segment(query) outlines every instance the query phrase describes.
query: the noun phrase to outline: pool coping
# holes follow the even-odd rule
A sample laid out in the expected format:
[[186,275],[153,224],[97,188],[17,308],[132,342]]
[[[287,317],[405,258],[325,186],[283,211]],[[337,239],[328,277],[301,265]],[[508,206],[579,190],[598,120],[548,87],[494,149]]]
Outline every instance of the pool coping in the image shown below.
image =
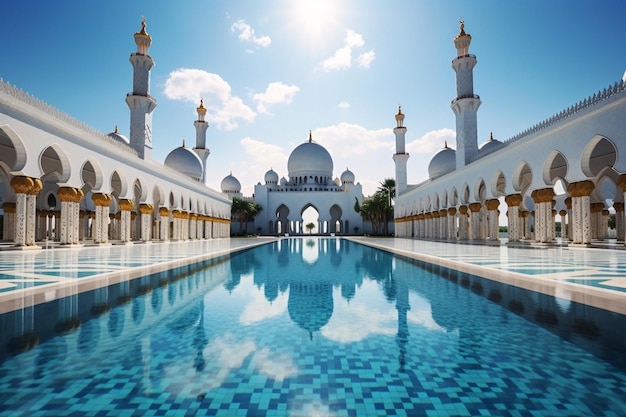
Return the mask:
[[379,239],[363,237],[344,237],[345,239],[392,253],[474,275],[487,279],[559,298],[569,295],[567,299],[578,303],[591,306],[623,315],[626,315],[626,293],[576,283],[560,281],[541,277],[541,275],[530,275],[462,262],[393,247],[385,244]]
[[[66,297],[90,291],[107,286],[174,269],[179,267],[197,263],[245,250],[272,242],[279,239],[272,237],[245,239],[250,241],[240,246],[221,249],[203,254],[140,266],[132,267],[122,270],[102,273],[76,279],[68,279],[48,284],[0,293],[0,314],[7,313],[45,303]],[[191,241],[183,241],[181,242],[168,242],[168,244],[184,244]],[[73,249],[59,248],[49,250],[67,251]]]

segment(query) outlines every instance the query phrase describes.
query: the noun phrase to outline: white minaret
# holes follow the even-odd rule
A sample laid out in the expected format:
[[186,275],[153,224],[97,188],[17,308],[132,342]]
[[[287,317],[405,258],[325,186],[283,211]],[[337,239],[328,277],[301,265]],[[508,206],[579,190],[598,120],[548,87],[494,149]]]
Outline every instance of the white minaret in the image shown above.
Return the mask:
[[139,156],[143,159],[151,159],[152,155],[152,112],[156,107],[156,99],[150,95],[150,72],[155,63],[152,57],[147,53],[152,40],[150,35],[146,31],[146,23],[144,18],[141,31],[133,35],[137,46],[137,52],[131,54],[129,60],[133,67],[133,92],[126,95],[126,101],[130,110],[130,145],[139,152]]
[[460,24],[460,33],[454,40],[455,46],[457,50],[457,56],[452,62],[452,67],[456,73],[456,85],[457,97],[451,102],[451,107],[456,117],[456,169],[458,170],[468,164],[471,157],[478,153],[477,134],[477,111],[481,103],[479,95],[474,94],[473,85],[473,69],[477,62],[475,55],[471,55],[468,51],[471,41],[471,36],[465,33],[464,28],[464,23],[461,19]]
[[393,131],[396,137],[396,152],[393,157],[395,164],[396,195],[399,195],[407,189],[407,162],[409,158],[409,154],[405,152],[405,136],[407,129],[403,124],[404,120],[404,115],[401,111],[401,107],[398,105],[398,112],[395,117],[397,124]]
[[194,123],[196,130],[196,145],[193,150],[201,159],[203,163],[203,169],[201,182],[206,185],[207,173],[207,160],[210,154],[210,150],[206,146],[206,133],[209,126],[208,122],[205,121],[207,110],[203,105],[203,101],[201,98],[200,105],[197,109],[198,119]]

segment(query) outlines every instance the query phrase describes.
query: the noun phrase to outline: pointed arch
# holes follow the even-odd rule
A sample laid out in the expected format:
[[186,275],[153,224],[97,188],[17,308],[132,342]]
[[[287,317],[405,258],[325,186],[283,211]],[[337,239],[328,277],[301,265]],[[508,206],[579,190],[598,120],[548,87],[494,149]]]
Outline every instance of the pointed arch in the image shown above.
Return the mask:
[[19,136],[7,125],[0,125],[0,165],[3,165],[7,171],[19,171],[23,169],[27,161],[27,154],[25,145]]
[[596,134],[583,150],[581,157],[581,168],[584,174],[590,177],[594,177],[603,169],[608,166],[610,167],[614,167],[617,160],[617,150],[615,144],[607,138]]

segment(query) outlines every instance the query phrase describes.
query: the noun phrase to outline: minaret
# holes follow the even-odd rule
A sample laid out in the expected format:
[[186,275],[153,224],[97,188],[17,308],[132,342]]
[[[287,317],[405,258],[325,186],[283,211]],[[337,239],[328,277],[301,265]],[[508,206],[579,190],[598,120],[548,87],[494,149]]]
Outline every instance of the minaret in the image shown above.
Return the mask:
[[206,146],[206,132],[209,126],[208,122],[205,121],[207,110],[203,105],[203,99],[200,100],[200,105],[197,109],[198,119],[194,123],[196,130],[196,145],[192,150],[199,156],[203,163],[203,169],[201,182],[206,185],[207,169],[207,160],[210,154],[210,150]]
[[396,196],[400,194],[407,188],[407,162],[409,158],[409,154],[405,152],[405,136],[407,129],[403,124],[404,120],[404,115],[401,111],[401,106],[398,106],[398,112],[395,117],[397,124],[393,131],[396,138],[396,153],[392,156],[395,163]]
[[141,31],[133,35],[137,46],[137,52],[131,54],[129,60],[133,67],[133,92],[126,95],[126,101],[129,107],[131,113],[130,128],[130,145],[139,152],[139,156],[143,159],[151,159],[152,155],[152,112],[156,107],[156,99],[150,95],[150,72],[155,63],[153,59],[148,53],[152,38],[146,31],[146,23],[144,18]]
[[453,39],[457,50],[457,56],[452,62],[452,67],[456,73],[456,85],[457,97],[451,102],[451,107],[456,117],[456,169],[458,170],[467,165],[472,157],[478,153],[477,136],[477,111],[481,103],[480,97],[474,93],[473,86],[473,69],[477,62],[475,55],[469,54],[468,50],[471,42],[471,35],[466,34],[464,30],[464,22],[460,19],[460,34]]

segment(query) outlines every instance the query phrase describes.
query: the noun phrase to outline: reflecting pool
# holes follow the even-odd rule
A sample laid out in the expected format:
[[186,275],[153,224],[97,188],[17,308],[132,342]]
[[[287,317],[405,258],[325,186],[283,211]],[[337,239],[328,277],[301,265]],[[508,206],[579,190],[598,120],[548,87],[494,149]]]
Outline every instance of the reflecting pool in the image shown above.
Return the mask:
[[0,365],[0,415],[17,416],[191,416],[198,415],[249,416],[475,416],[479,415],[516,416],[620,416],[626,408],[625,322],[622,315],[504,285],[459,272],[406,259],[353,242],[331,238],[284,239],[248,250],[1,315],[3,355]]

